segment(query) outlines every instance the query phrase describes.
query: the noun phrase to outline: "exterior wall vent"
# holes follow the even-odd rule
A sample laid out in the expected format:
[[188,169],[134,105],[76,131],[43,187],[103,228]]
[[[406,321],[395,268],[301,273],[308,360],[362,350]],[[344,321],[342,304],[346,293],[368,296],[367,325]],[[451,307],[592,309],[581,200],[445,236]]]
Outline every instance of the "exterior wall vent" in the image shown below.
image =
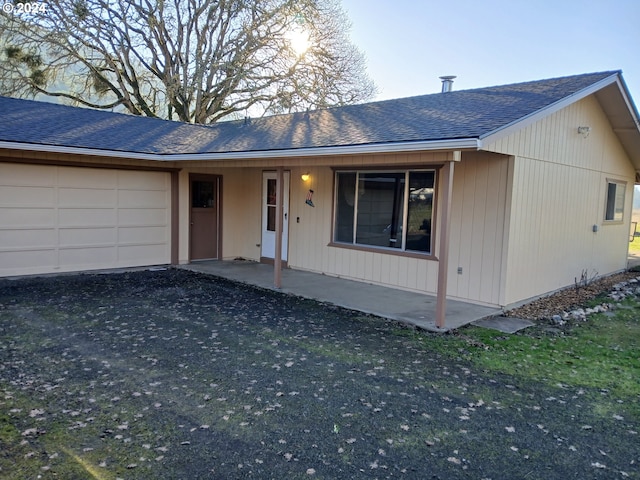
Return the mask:
[[451,92],[453,88],[453,81],[456,77],[457,76],[450,75],[448,76],[444,76],[438,77],[441,79],[442,83],[442,93],[444,93]]

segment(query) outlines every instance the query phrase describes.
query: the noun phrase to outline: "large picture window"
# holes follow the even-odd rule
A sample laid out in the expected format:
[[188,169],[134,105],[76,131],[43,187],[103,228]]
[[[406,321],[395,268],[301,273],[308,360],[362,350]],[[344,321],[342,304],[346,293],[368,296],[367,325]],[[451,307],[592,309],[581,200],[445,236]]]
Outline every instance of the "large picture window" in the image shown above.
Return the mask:
[[605,221],[621,222],[623,219],[626,184],[620,182],[608,181],[607,184],[607,192],[605,214]]
[[432,250],[432,223],[435,171],[380,171],[336,172],[336,185],[334,241],[340,243],[418,252],[430,254]]

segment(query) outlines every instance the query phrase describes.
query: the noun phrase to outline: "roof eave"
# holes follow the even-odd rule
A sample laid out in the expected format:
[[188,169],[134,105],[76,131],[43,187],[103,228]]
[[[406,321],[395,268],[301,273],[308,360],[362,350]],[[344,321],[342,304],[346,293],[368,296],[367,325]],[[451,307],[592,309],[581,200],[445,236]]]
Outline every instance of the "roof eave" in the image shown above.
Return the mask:
[[464,138],[460,139],[450,139],[408,142],[396,142],[372,144],[318,147],[256,151],[221,152],[209,153],[168,154],[106,150],[87,148],[0,141],[0,151],[6,149],[14,150],[87,156],[94,156],[164,162],[173,161],[210,161],[260,159],[313,157],[322,156],[348,155],[445,150],[466,150],[479,148],[479,142],[477,138]]
[[617,72],[563,99],[518,120],[480,136],[479,141],[479,150],[511,134],[590,95],[595,94],[599,97],[606,92],[606,87],[616,85],[620,101],[609,101],[612,105],[602,105],[608,117],[614,107],[623,112],[627,119],[624,128],[619,128],[612,124],[613,129],[630,159],[636,171],[640,172],[640,117],[620,72]]
[[[617,86],[624,106],[618,106],[618,109],[623,111],[627,119],[618,124],[612,126],[614,132],[618,137],[622,145],[633,164],[636,172],[640,172],[640,116],[624,80],[620,74],[617,80]],[[609,107],[603,104],[603,108],[609,116],[611,110],[615,111],[616,105]]]
[[617,72],[585,88],[565,97],[560,100],[532,113],[484,134],[479,137],[479,149],[482,149],[484,145],[489,145],[550,115],[586,97],[595,93],[609,85],[616,83],[620,84],[619,79],[621,75]]

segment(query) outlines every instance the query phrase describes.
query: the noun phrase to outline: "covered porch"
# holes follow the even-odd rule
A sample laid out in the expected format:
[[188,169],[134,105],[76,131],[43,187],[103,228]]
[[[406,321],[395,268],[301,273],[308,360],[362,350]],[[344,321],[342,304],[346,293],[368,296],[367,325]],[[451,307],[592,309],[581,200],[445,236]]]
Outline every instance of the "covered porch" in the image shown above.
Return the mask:
[[[365,156],[352,158],[320,157],[270,160],[225,161],[214,164],[185,164],[179,180],[180,201],[179,264],[193,264],[212,259],[220,261],[241,258],[256,262],[273,263],[268,272],[248,272],[238,280],[299,295],[414,324],[422,328],[445,331],[476,319],[457,321],[455,312],[447,312],[450,303],[446,302],[454,164],[461,162],[461,151],[413,152],[403,155]],[[351,239],[334,243],[336,174],[338,170],[372,172],[397,170],[408,187],[413,170],[432,172],[431,199],[423,219],[416,231],[429,230],[428,247],[405,252],[405,244],[396,249],[376,241],[356,245],[353,223]],[[375,285],[383,291],[395,292],[397,307],[370,309],[366,306],[384,294],[375,291],[356,305],[350,305],[348,288],[335,287],[348,293],[345,299],[319,297],[312,291],[293,291],[304,286],[296,279],[289,285],[286,277],[291,275],[286,266],[298,272],[324,272],[326,277],[362,279],[354,285]],[[371,194],[367,205],[388,216],[381,220],[363,207],[364,231],[369,227],[387,237],[388,242],[397,242],[396,232],[408,231],[408,213],[395,207],[409,202],[407,193],[398,200],[395,190],[382,189],[378,196]],[[199,218],[195,210],[214,211],[216,227],[211,231],[198,231]],[[203,204],[194,193],[199,191],[196,184],[211,183],[211,199]],[[215,244],[217,249],[206,254],[195,254],[198,237],[206,244]],[[355,190],[348,192],[351,196],[349,219],[355,218]],[[383,202],[388,209],[382,209],[375,202]],[[439,214],[431,216],[437,203]],[[434,311],[426,316],[424,308]],[[432,220],[435,234],[431,235]],[[409,315],[406,308],[416,312]]]
[[447,299],[446,304],[446,320],[445,327],[441,328],[436,325],[436,296],[423,294],[325,275],[287,268],[281,270],[281,285],[279,289],[274,286],[274,266],[246,260],[218,261],[196,261],[179,267],[186,269],[217,276],[267,289],[273,289],[286,293],[397,321],[429,331],[446,332],[481,319],[502,314],[500,309]]

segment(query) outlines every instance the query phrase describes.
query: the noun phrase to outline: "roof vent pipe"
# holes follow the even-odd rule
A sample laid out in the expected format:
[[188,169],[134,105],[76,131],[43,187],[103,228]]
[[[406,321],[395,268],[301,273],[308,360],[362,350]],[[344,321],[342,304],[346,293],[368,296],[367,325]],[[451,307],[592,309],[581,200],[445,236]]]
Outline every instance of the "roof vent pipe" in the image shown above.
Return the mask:
[[442,83],[442,93],[445,93],[453,91],[452,90],[453,81],[456,77],[457,76],[450,75],[448,76],[444,76],[438,77],[441,79]]

